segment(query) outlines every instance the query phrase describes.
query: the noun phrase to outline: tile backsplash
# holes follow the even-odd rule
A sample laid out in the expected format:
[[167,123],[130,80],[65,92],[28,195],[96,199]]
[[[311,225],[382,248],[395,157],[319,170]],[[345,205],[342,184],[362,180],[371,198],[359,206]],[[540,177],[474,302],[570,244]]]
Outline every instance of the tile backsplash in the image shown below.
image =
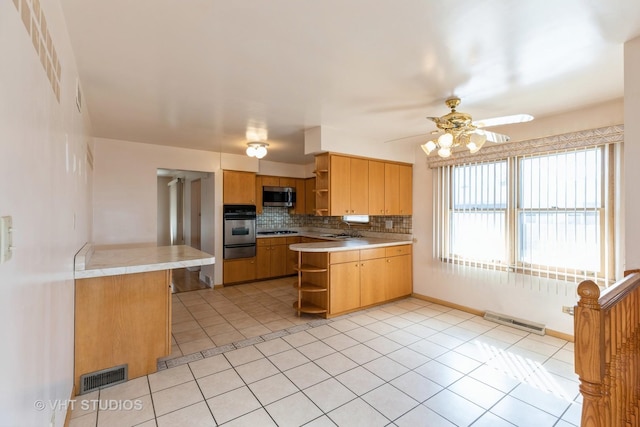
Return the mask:
[[[331,229],[339,229],[345,227],[341,217],[327,217],[308,215],[293,215],[288,213],[288,208],[278,207],[263,207],[263,213],[257,216],[256,225],[259,230],[272,229],[276,230],[307,227]],[[412,216],[370,216],[370,224],[362,224],[352,223],[352,228],[362,231],[368,231],[380,233],[412,234]],[[388,221],[390,221],[391,228],[387,230],[386,226]]]

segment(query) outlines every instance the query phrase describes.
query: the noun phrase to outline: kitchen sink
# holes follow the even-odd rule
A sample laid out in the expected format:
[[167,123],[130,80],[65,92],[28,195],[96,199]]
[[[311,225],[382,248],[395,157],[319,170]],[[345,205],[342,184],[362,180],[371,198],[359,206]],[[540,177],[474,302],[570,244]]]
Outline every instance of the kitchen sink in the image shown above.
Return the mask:
[[341,234],[324,234],[319,237],[323,237],[340,239],[345,239],[358,237],[360,236],[352,236],[348,234],[344,233],[339,233]]

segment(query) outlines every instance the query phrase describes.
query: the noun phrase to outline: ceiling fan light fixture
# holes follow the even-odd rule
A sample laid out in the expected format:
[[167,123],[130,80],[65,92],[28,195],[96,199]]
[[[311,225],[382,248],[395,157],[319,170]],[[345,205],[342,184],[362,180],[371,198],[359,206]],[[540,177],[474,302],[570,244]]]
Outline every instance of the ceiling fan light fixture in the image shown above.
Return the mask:
[[426,143],[421,145],[422,150],[428,155],[430,155],[437,147],[436,143],[435,142],[430,140]]
[[454,140],[454,136],[450,133],[444,133],[438,137],[438,146],[442,148],[446,148],[448,149],[452,147]]
[[443,158],[447,158],[451,156],[451,149],[449,148],[443,148],[445,147],[438,149],[438,155]]
[[474,133],[470,135],[469,140],[466,146],[470,151],[473,154],[479,151],[487,140],[486,136],[482,133]]
[[267,152],[267,148],[268,144],[263,142],[249,142],[246,150],[246,154],[250,157],[256,157],[257,159],[261,159],[266,156]]

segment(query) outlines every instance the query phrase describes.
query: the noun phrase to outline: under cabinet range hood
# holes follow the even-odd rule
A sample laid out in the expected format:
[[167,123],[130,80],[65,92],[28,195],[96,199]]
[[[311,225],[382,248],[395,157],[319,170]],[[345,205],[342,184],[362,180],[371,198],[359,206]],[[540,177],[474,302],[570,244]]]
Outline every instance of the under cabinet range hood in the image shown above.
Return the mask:
[[296,192],[294,187],[289,187],[263,186],[263,206],[270,207],[293,207],[296,201]]

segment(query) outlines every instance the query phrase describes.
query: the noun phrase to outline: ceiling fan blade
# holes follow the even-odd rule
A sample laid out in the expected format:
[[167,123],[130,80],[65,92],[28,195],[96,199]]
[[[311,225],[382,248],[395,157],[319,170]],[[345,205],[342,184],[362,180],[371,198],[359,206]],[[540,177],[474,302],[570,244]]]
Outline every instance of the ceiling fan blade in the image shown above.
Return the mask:
[[487,140],[496,143],[502,143],[510,141],[510,137],[506,135],[498,133],[488,131],[484,130],[478,130],[474,133],[477,133],[485,135]]
[[473,123],[476,127],[481,128],[510,124],[521,123],[531,121],[534,117],[530,115],[526,114],[515,114],[517,115],[504,116],[475,121]]

